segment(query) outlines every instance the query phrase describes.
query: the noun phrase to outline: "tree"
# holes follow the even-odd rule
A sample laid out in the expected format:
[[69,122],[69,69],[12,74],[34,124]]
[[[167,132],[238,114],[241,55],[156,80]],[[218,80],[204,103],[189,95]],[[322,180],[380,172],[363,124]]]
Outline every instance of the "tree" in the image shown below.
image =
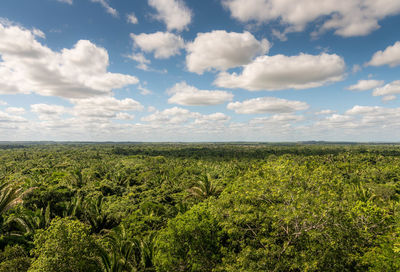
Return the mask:
[[209,211],[207,204],[202,203],[195,206],[190,210],[184,214],[180,214],[168,223],[168,227],[159,234],[157,241],[155,260],[157,271],[211,271],[221,259],[220,249],[221,247],[219,234],[220,230],[216,221]]
[[101,270],[100,258],[98,256],[98,247],[90,235],[90,228],[79,221],[66,218],[55,218],[51,223],[48,229],[43,231],[39,231],[35,236],[33,254],[37,257],[28,272],[67,272],[71,271],[78,272],[91,271],[95,272]]
[[30,258],[29,258],[27,253],[22,246],[18,245],[14,245],[16,246],[7,246],[3,252],[0,252],[0,272],[24,272],[28,270],[31,262]]
[[215,196],[219,194],[221,192],[220,191],[215,184],[214,184],[209,175],[203,175],[201,179],[202,180],[197,181],[195,186],[194,186],[187,190],[189,194],[189,197],[191,197],[202,200],[207,198],[211,196]]

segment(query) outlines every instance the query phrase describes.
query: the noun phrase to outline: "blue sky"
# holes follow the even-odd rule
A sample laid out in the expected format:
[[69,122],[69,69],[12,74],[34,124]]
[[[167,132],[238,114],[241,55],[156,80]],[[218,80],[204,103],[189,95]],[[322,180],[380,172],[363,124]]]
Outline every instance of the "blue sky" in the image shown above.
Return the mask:
[[291,141],[314,140],[341,141],[399,141],[400,129],[400,75],[400,2],[396,0],[315,0],[282,1],[278,0],[152,0],[2,0],[0,14],[0,140],[136,141]]

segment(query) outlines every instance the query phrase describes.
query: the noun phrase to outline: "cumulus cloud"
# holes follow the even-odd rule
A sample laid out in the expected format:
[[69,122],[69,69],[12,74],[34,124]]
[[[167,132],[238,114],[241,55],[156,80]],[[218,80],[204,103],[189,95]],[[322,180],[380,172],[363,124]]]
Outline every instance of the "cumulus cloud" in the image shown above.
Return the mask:
[[400,80],[398,80],[387,84],[381,87],[377,88],[373,91],[373,96],[384,96],[383,99],[383,101],[390,101],[396,99],[396,95],[400,94]]
[[73,100],[70,101],[76,105],[73,109],[73,114],[80,117],[101,118],[115,118],[119,117],[126,116],[126,114],[118,114],[124,111],[141,111],[145,108],[139,102],[129,98],[119,100],[113,97],[98,97],[94,98],[83,99]]
[[73,4],[73,0],[56,0],[59,2],[65,3],[71,5]]
[[326,110],[322,110],[318,112],[315,113],[315,115],[327,115],[335,113],[335,111],[327,109]]
[[247,22],[254,21],[260,23],[273,21],[277,21],[286,27],[284,34],[292,32],[296,32],[303,31],[310,22],[317,21],[322,21],[321,26],[313,33],[320,33],[327,30],[334,30],[336,35],[346,37],[367,35],[380,27],[378,21],[386,17],[400,13],[400,1],[384,0],[379,1],[373,0],[326,0],[322,1],[304,0],[291,1],[273,0],[221,0],[223,4],[230,12],[232,17],[242,22]]
[[233,99],[233,95],[229,92],[216,90],[200,90],[193,86],[188,85],[187,83],[183,81],[174,85],[174,86],[167,91],[168,95],[173,95],[168,99],[168,103],[172,104],[187,105],[191,106],[208,105],[214,105],[221,104],[227,101],[231,101]]
[[357,84],[352,85],[347,88],[349,90],[360,91],[364,91],[373,89],[383,85],[385,81],[381,80],[359,80],[357,83]]
[[252,91],[265,90],[302,89],[318,87],[328,83],[342,80],[345,72],[345,64],[344,59],[335,54],[328,54],[324,53],[319,55],[315,55],[301,54],[297,56],[286,56],[282,55],[268,56],[261,56],[255,59],[252,63],[243,66],[243,70],[241,74],[234,73],[230,74],[226,72],[220,73],[214,82],[217,86],[227,88],[240,88]]
[[156,19],[165,23],[169,31],[174,30],[181,31],[188,28],[186,27],[191,23],[192,17],[192,12],[185,4],[182,0],[148,0],[148,4],[155,9],[156,9],[157,13],[155,16]]
[[56,119],[60,118],[60,116],[68,112],[67,108],[63,106],[58,105],[42,104],[34,104],[32,105],[31,106],[31,112],[35,113],[38,115],[39,119],[44,120]]
[[25,109],[20,107],[9,107],[5,109],[6,112],[12,114],[17,115],[21,115],[25,114]]
[[397,41],[393,46],[389,46],[383,51],[378,51],[373,55],[371,60],[367,63],[367,65],[372,66],[376,66],[389,65],[390,67],[394,67],[400,65],[400,41]]
[[127,22],[133,24],[138,24],[138,20],[134,13],[129,13],[131,14],[127,14]]
[[189,110],[177,107],[172,107],[174,108],[167,109],[163,111],[157,111],[154,113],[148,116],[141,118],[142,121],[148,122],[156,124],[181,124],[186,122],[190,119],[192,118],[201,117],[201,114],[197,113],[190,112]]
[[48,96],[57,96],[67,98],[84,98],[102,95],[109,95],[113,89],[121,88],[127,85],[138,83],[138,79],[133,76],[107,72],[107,68],[109,64],[109,59],[107,51],[103,48],[99,47],[87,40],[79,40],[72,49],[64,49],[59,52],[55,52],[38,42],[34,33],[31,31],[18,26],[8,25],[0,23],[0,53],[2,61],[0,61],[0,93],[4,94],[27,93],[34,92],[41,95]]
[[355,105],[354,107],[348,110],[343,114],[334,114],[320,121],[315,124],[316,127],[322,127],[330,129],[348,129],[354,131],[359,134],[361,130],[369,129],[375,131],[379,128],[380,133],[384,129],[400,128],[400,108],[388,108],[376,106],[365,106]]
[[135,116],[134,115],[123,112],[119,112],[116,116],[115,119],[120,120],[133,120]]
[[[135,45],[143,51],[147,53],[154,53],[154,57],[160,59],[165,59],[170,57],[176,55],[180,54],[180,50],[184,48],[185,44],[182,38],[175,34],[167,32],[157,32],[149,34],[143,33],[138,35],[130,33],[130,35],[133,40]],[[137,60],[140,62],[147,63],[143,61]]]
[[7,102],[0,100],[0,106],[4,106],[8,104]]
[[113,8],[108,4],[107,0],[91,0],[91,2],[95,3],[99,3],[106,11],[108,13],[115,17],[119,16],[118,15],[118,14],[117,10]]
[[394,95],[386,95],[388,96],[384,96],[382,99],[383,102],[386,102],[396,100],[397,97]]
[[189,71],[201,74],[205,71],[213,69],[220,70],[224,70],[249,63],[256,56],[266,54],[270,48],[270,43],[265,39],[259,41],[249,32],[238,33],[234,32],[227,32],[223,30],[217,30],[207,33],[198,33],[194,41],[187,45],[187,52],[186,63]]
[[210,128],[213,128],[213,131],[215,131],[223,126],[227,122],[230,120],[230,117],[224,114],[219,112],[211,114],[205,115],[201,114],[197,112],[192,112],[186,109],[181,108],[177,107],[173,107],[162,111],[156,111],[152,114],[141,118],[141,121],[148,123],[152,128],[162,128],[164,132],[169,131],[174,131],[174,133],[180,133],[175,129],[178,127],[182,130],[188,129],[192,133],[199,130],[206,129],[206,133],[210,133]]
[[218,113],[220,112],[216,113],[215,113],[207,115],[203,115],[195,119],[194,124],[199,125],[210,125],[217,123],[224,123],[230,120],[231,118],[228,116],[222,113]]
[[307,103],[299,101],[294,101],[272,97],[260,97],[262,98],[257,98],[246,100],[242,102],[232,102],[228,104],[227,109],[233,110],[237,113],[242,114],[251,114],[274,113],[291,113],[297,111],[305,110],[309,108],[309,106]]
[[24,118],[20,116],[12,115],[8,113],[1,111],[0,112],[0,125],[2,125],[2,123],[20,123],[28,121]]

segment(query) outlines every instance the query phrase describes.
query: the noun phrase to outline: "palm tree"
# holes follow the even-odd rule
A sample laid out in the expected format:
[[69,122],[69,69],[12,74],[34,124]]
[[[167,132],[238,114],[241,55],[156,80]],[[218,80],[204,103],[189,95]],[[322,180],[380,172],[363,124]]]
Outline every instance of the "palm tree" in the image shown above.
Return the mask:
[[110,229],[116,226],[118,223],[114,220],[108,216],[108,214],[104,211],[103,207],[103,203],[105,198],[101,195],[99,195],[95,198],[91,199],[86,199],[86,200],[83,206],[84,208],[84,217],[91,226],[92,231],[95,233],[100,233],[104,229]]
[[194,186],[189,189],[186,190],[189,194],[188,198],[189,197],[191,197],[202,200],[207,198],[211,196],[215,196],[219,194],[221,190],[212,182],[210,177],[207,173],[207,175],[203,175],[201,180],[197,181],[195,186]]
[[27,231],[27,225],[23,217],[13,216],[4,221],[4,215],[11,209],[17,205],[23,202],[23,198],[27,193],[31,192],[34,188],[29,189],[24,191],[24,189],[18,184],[13,184],[10,182],[6,182],[1,184],[0,185],[0,234],[5,234],[9,237],[21,236],[21,232],[13,232],[5,229],[5,227],[9,226],[13,223],[15,225],[20,229]]
[[105,241],[106,240],[110,246],[110,248],[108,251],[100,247],[100,253],[103,263],[104,268],[106,272],[125,272],[136,271],[138,264],[137,257],[140,256],[139,251],[139,245],[135,239],[130,239],[124,225],[121,225],[107,233]]

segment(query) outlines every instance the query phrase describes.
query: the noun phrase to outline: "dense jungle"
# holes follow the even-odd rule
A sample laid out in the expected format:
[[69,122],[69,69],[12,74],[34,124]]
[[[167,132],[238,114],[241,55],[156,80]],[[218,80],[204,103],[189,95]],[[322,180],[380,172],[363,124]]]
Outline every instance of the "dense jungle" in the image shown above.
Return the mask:
[[0,147],[0,272],[30,272],[99,271],[109,272],[154,271],[236,271],[400,271],[400,145],[323,144],[220,144],[62,143],[2,143]]

